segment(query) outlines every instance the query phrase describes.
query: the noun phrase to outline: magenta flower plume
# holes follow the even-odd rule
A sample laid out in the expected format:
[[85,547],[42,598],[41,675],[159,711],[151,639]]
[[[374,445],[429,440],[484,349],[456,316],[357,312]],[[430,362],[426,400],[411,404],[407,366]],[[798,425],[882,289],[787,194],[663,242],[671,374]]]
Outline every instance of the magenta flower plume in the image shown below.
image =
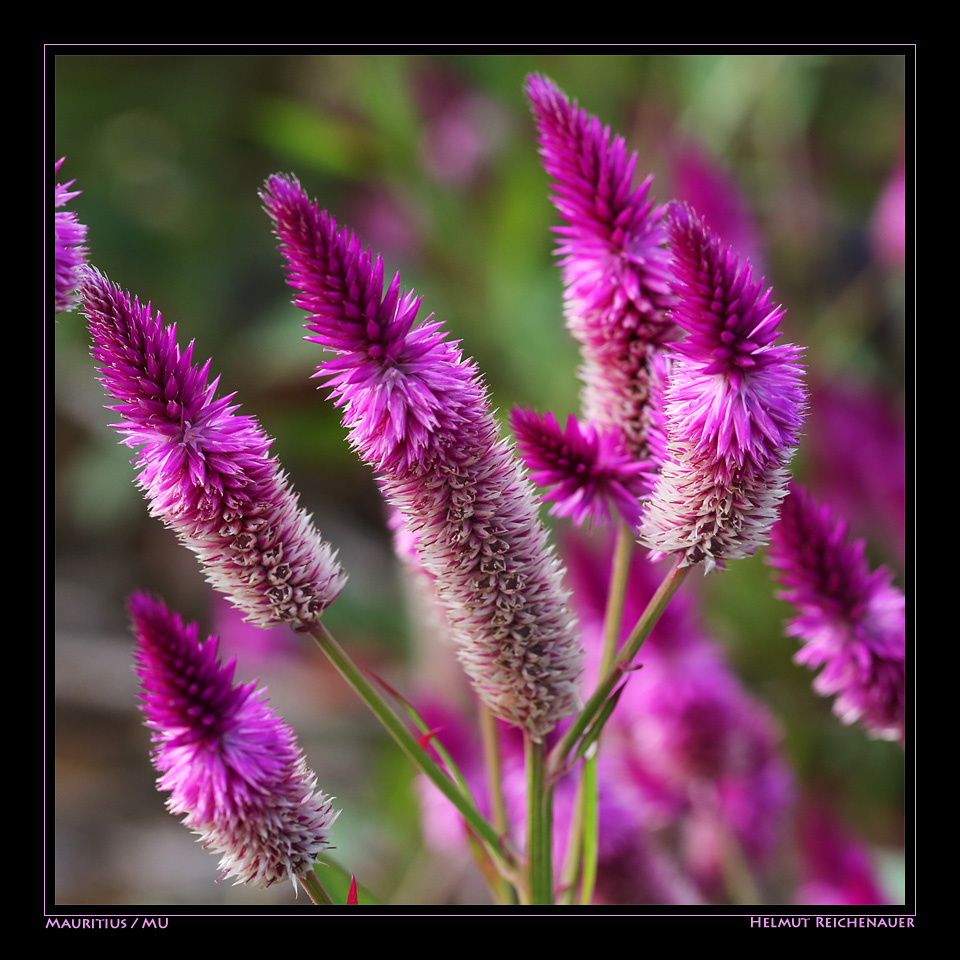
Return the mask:
[[255,684],[234,685],[235,660],[222,665],[218,658],[216,637],[200,642],[196,624],[186,624],[160,602],[140,593],[130,600],[143,711],[154,742],[153,762],[160,775],[157,789],[170,792],[166,808],[175,815],[184,814],[183,824],[199,835],[204,846],[222,855],[220,868],[239,882],[267,887],[280,880],[306,876],[321,849],[328,848],[329,829],[337,816],[328,797],[316,792],[316,776],[307,767],[292,730],[270,707]]
[[[71,310],[76,302],[76,290],[79,284],[81,271],[86,263],[87,248],[83,245],[87,234],[87,227],[79,223],[76,212],[60,211],[59,208],[65,206],[68,201],[78,196],[81,191],[69,191],[75,180],[65,184],[55,183],[55,219],[54,228],[55,250],[55,313]],[[58,175],[65,158],[61,158],[55,165],[55,175]]]
[[846,723],[858,722],[874,737],[904,741],[905,717],[905,603],[903,593],[892,585],[892,573],[883,566],[871,573],[866,560],[864,541],[849,541],[847,523],[836,518],[828,506],[819,504],[796,484],[783,504],[782,516],[774,528],[767,562],[777,570],[776,577],[784,589],[777,595],[794,606],[799,614],[788,622],[787,633],[805,643],[794,659],[812,669],[824,667],[812,686],[822,696],[836,696],[833,712]]
[[548,489],[545,500],[553,500],[552,514],[571,517],[577,526],[589,521],[597,525],[608,523],[617,515],[632,529],[639,525],[640,499],[649,488],[646,463],[635,459],[625,451],[620,434],[597,428],[590,423],[582,425],[571,414],[563,431],[551,412],[539,417],[535,412],[516,409],[511,413],[511,424],[516,435],[519,449],[535,483]]
[[245,612],[249,620],[265,626],[288,623],[296,627],[310,627],[336,597],[346,580],[329,545],[324,542],[288,485],[277,460],[268,455],[272,441],[252,417],[239,415],[230,395],[215,399],[219,378],[208,383],[210,360],[200,368],[192,363],[193,343],[182,352],[176,341],[176,326],[162,327],[160,317],[94,271],[87,272],[80,291],[94,344],[92,354],[100,364],[101,381],[118,403],[110,408],[121,414],[122,422],[113,425],[125,436],[124,444],[138,449],[139,484],[151,504],[151,514],[162,519],[199,558],[209,582]]
[[650,356],[676,333],[666,311],[670,303],[669,272],[662,212],[648,196],[652,176],[634,189],[632,182],[638,156],[628,153],[624,140],[568,99],[551,80],[533,74],[527,78],[526,89],[537,125],[543,166],[553,181],[552,200],[566,224],[556,229],[565,287],[565,313],[569,329],[582,348],[583,415],[594,423],[621,431],[628,450],[640,459],[648,457]]
[[494,713],[539,739],[575,708],[575,684],[582,656],[573,618],[561,585],[562,571],[539,520],[533,491],[506,441],[501,438],[476,367],[442,333],[438,321],[416,321],[420,301],[402,291],[396,275],[384,293],[383,264],[308,199],[296,179],[271,176],[262,195],[288,265],[288,281],[298,292],[295,303],[310,314],[308,339],[337,354],[317,369],[330,387],[358,455],[378,471],[382,489],[416,539],[420,561],[433,580],[465,668],[479,696]]
[[707,571],[724,560],[748,556],[765,543],[788,485],[787,467],[800,434],[806,403],[799,348],[790,344],[775,345],[784,308],[771,306],[770,291],[762,292],[762,282],[754,282],[749,262],[741,264],[733,252],[708,230],[688,206],[671,207],[670,230],[679,299],[673,316],[689,336],[675,347],[676,357],[665,399],[668,457],[643,521],[641,541],[661,554],[681,553],[684,564],[703,562]]

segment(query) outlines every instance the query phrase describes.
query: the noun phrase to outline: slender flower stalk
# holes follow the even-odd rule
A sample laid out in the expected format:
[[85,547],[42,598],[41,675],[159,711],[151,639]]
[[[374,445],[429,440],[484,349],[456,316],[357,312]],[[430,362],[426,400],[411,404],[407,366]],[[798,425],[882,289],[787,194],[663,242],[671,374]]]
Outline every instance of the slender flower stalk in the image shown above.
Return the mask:
[[[55,183],[55,217],[54,228],[55,250],[55,313],[71,310],[75,306],[77,298],[76,293],[82,269],[86,263],[87,250],[84,244],[88,228],[79,222],[77,212],[58,210],[70,200],[79,195],[81,191],[69,191],[75,181],[70,181],[65,184]],[[65,158],[61,158],[55,165],[55,175],[58,175]]]
[[822,696],[835,696],[834,713],[846,723],[859,722],[874,738],[905,740],[905,601],[903,593],[892,585],[892,572],[883,566],[871,573],[865,556],[866,542],[849,540],[847,523],[837,518],[828,505],[821,505],[800,486],[795,484],[783,505],[782,516],[774,528],[767,560],[783,588],[777,595],[794,606],[799,614],[788,622],[787,633],[804,642],[794,660],[813,669],[824,667],[812,686]]
[[638,527],[640,515],[640,498],[648,487],[647,464],[632,457],[624,448],[619,433],[597,428],[589,423],[581,425],[572,414],[562,430],[551,412],[541,416],[531,411],[517,409],[511,413],[511,424],[517,437],[518,446],[534,481],[548,490],[544,500],[553,500],[552,514],[571,517],[578,526],[588,521],[601,526],[618,516],[631,528]]
[[649,433],[655,422],[650,403],[652,357],[677,333],[666,312],[671,300],[662,211],[648,195],[652,176],[633,188],[637,154],[628,154],[624,140],[568,99],[552,81],[536,74],[527,78],[526,90],[538,129],[542,164],[552,180],[553,201],[566,225],[555,228],[565,287],[565,311],[568,327],[582,349],[583,410],[586,420],[621,432],[627,450],[640,460],[650,455]]
[[358,455],[377,470],[386,498],[397,508],[416,540],[421,563],[433,578],[466,671],[482,701],[498,716],[524,729],[537,741],[573,710],[582,650],[561,582],[562,570],[538,518],[533,492],[507,442],[501,438],[474,362],[463,359],[455,343],[448,341],[435,320],[415,321],[420,301],[402,291],[396,275],[384,293],[383,264],[308,199],[296,179],[274,175],[262,195],[288,265],[288,281],[298,292],[295,303],[310,314],[308,339],[337,354],[317,370],[331,389]]
[[265,626],[288,623],[295,627],[313,626],[341,590],[345,578],[328,543],[324,542],[288,485],[276,459],[268,455],[272,441],[252,417],[237,414],[230,395],[215,399],[219,378],[209,382],[210,360],[201,367],[193,365],[193,343],[182,352],[176,340],[176,326],[162,327],[160,317],[94,271],[88,272],[80,289],[104,386],[119,403],[111,407],[123,417],[114,427],[124,435],[124,444],[138,449],[139,483],[151,505],[151,514],[161,519],[199,558],[209,582],[245,612],[249,620]]
[[769,291],[762,293],[762,282],[754,282],[749,262],[741,264],[732,250],[711,233],[689,207],[674,204],[670,218],[671,248],[675,257],[678,303],[673,316],[689,336],[675,347],[676,357],[665,401],[668,458],[642,523],[641,542],[663,554],[679,554],[684,564],[704,563],[706,571],[725,560],[749,556],[765,542],[788,484],[787,467],[799,438],[807,395],[801,381],[800,348],[790,344],[775,345],[784,308],[771,306]]
[[252,883],[264,888],[282,880],[308,877],[319,852],[328,846],[329,829],[337,816],[328,797],[316,791],[316,776],[306,765],[292,729],[271,709],[255,683],[236,685],[233,681],[235,662],[220,663],[215,636],[200,642],[196,624],[186,624],[159,601],[140,593],[130,600],[143,711],[154,742],[153,762],[160,775],[157,789],[170,792],[166,808],[175,815],[184,815],[183,824],[199,835],[204,847],[222,855],[220,868],[239,883]]

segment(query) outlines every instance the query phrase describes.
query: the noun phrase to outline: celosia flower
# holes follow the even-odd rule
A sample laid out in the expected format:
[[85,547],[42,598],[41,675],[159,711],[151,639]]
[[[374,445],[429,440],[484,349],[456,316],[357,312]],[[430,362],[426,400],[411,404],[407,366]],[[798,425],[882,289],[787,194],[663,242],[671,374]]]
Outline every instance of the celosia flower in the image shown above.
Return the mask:
[[[70,181],[65,184],[55,183],[55,312],[58,313],[72,309],[76,302],[76,289],[79,283],[81,270],[85,264],[87,251],[83,244],[87,234],[87,227],[79,223],[76,212],[58,211],[70,200],[78,196],[81,191],[70,191],[69,187],[76,181]],[[55,175],[57,175],[65,157],[55,163]]]
[[401,291],[398,275],[383,291],[383,264],[311,202],[294,179],[274,175],[262,195],[288,263],[288,281],[298,292],[295,303],[310,314],[308,339],[338,354],[317,370],[330,386],[357,453],[377,470],[384,493],[416,537],[420,559],[431,576],[459,649],[459,656],[477,692],[494,713],[539,739],[573,709],[581,656],[577,632],[561,585],[562,571],[539,521],[533,492],[507,442],[501,438],[476,367],[442,333],[436,321],[415,322],[420,301]]
[[597,525],[608,523],[617,513],[631,529],[639,525],[640,499],[649,488],[646,463],[634,459],[623,447],[620,434],[597,428],[588,423],[581,426],[571,414],[563,431],[551,412],[541,416],[531,411],[514,410],[511,415],[511,424],[517,437],[518,446],[534,481],[550,490],[543,499],[556,501],[550,512],[555,515],[570,516],[575,524],[581,525],[588,520]]
[[836,518],[828,506],[819,504],[797,484],[783,504],[781,520],[775,525],[767,562],[777,570],[777,579],[784,589],[777,595],[794,606],[800,614],[789,621],[786,633],[804,642],[794,659],[812,669],[824,667],[812,686],[821,696],[836,696],[833,711],[846,723],[859,722],[872,736],[903,741],[905,718],[905,603],[903,593],[892,585],[892,573],[883,566],[871,573],[865,556],[865,541],[849,541],[847,523]]
[[186,624],[160,602],[142,594],[135,594],[130,600],[143,711],[154,742],[153,762],[160,775],[157,789],[170,792],[166,808],[175,815],[184,814],[183,824],[199,835],[204,847],[222,855],[220,869],[240,882],[266,887],[280,880],[306,876],[321,849],[329,847],[329,829],[338,814],[327,797],[315,791],[317,778],[307,767],[292,729],[271,709],[255,683],[234,685],[235,660],[223,665],[218,658],[216,637],[200,642],[196,624]]
[[661,210],[648,196],[652,176],[635,188],[631,185],[638,156],[627,152],[624,140],[564,96],[551,80],[532,74],[525,85],[537,125],[543,166],[553,180],[553,202],[567,225],[555,228],[565,287],[565,312],[569,330],[582,347],[583,413],[587,420],[622,432],[628,450],[641,460],[648,457],[650,362],[658,347],[675,336],[675,328],[665,312],[670,303],[669,272]]
[[329,545],[323,541],[287,483],[277,460],[268,454],[272,441],[252,417],[239,415],[230,395],[215,399],[219,379],[208,382],[210,360],[200,368],[192,364],[193,344],[182,351],[176,341],[176,326],[162,327],[160,317],[92,270],[85,276],[80,292],[94,342],[93,355],[100,364],[101,382],[119,403],[109,408],[122,414],[122,422],[113,425],[125,436],[124,444],[138,448],[138,483],[151,503],[151,514],[162,519],[199,558],[209,582],[259,625],[287,623],[299,628],[314,624],[338,594],[345,579]]
[[769,290],[762,294],[762,282],[754,282],[749,262],[741,265],[734,252],[710,232],[687,206],[673,205],[670,226],[678,299],[674,317],[689,336],[675,347],[676,356],[665,400],[668,459],[643,521],[641,542],[664,554],[681,553],[684,564],[704,562],[706,571],[724,560],[749,556],[765,542],[788,483],[787,469],[803,420],[806,398],[797,346],[775,343],[783,308],[771,306]]

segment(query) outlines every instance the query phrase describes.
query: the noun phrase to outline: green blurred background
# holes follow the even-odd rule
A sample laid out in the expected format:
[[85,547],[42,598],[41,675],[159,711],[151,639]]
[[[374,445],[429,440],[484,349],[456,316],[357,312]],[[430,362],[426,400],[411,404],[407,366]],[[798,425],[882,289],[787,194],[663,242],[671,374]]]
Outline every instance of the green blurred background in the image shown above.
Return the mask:
[[[577,353],[562,324],[562,291],[549,228],[556,223],[522,86],[528,72],[541,71],[628,140],[661,203],[674,196],[673,161],[685,146],[695,145],[737,181],[756,223],[767,278],[786,307],[786,339],[802,343],[814,384],[863,384],[903,418],[911,289],[900,265],[879,262],[871,243],[871,223],[880,194],[913,135],[905,105],[913,64],[904,51],[735,54],[731,53],[274,55],[251,50],[217,55],[50,55],[50,164],[65,155],[61,176],[84,192],[69,205],[87,226],[91,263],[162,312],[244,405],[277,440],[273,448],[352,578],[327,623],[358,658],[409,691],[423,685],[425,668],[400,609],[404,599],[374,483],[344,440],[337,413],[310,379],[321,351],[301,341],[301,326],[257,192],[269,173],[294,172],[312,195],[386,260],[478,361],[502,415],[520,403],[563,416],[578,409]],[[81,316],[59,315],[46,336],[52,358],[55,530],[55,717],[54,897],[58,904],[292,904],[291,888],[252,891],[214,883],[216,864],[162,808],[137,710],[124,603],[132,589],[149,589],[210,631],[218,616],[194,559],[149,517],[95,375]],[[243,646],[237,674],[269,684],[272,701],[296,728],[322,787],[342,804],[335,856],[388,903],[467,901],[482,897],[469,868],[437,859],[420,844],[408,768],[316,654],[285,637],[273,647]],[[796,643],[781,636],[786,607],[773,599],[768,572],[758,556],[699,583],[708,622],[749,684],[778,716],[799,782],[824,797],[878,854],[893,895],[903,897],[904,763],[900,749],[841,726],[810,688],[810,674],[790,662]],[[906,589],[905,553],[887,517],[865,517],[854,528]],[[812,469],[801,450],[798,473]]]

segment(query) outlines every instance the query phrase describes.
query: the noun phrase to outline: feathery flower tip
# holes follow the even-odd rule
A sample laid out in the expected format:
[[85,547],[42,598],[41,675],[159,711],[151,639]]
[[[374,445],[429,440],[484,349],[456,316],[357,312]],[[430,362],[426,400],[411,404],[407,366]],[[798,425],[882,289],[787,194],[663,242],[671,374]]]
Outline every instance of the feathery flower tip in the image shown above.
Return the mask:
[[163,328],[160,317],[92,270],[85,275],[81,292],[103,383],[123,420],[113,426],[124,435],[124,444],[138,449],[139,484],[151,504],[151,513],[175,531],[181,541],[197,555],[211,584],[260,625],[310,626],[336,597],[346,580],[329,545],[323,541],[289,487],[276,459],[269,456],[271,441],[252,417],[239,415],[230,395],[216,399],[218,380],[209,381],[210,360],[201,367],[193,365],[193,343],[181,352],[173,326]]
[[160,775],[158,789],[171,792],[166,805],[173,815],[184,814],[183,824],[199,835],[204,846],[223,856],[219,867],[238,882],[268,886],[280,880],[304,876],[310,870],[320,850],[328,847],[329,829],[337,816],[328,797],[316,792],[316,777],[307,767],[292,730],[274,712],[254,685],[233,684],[234,661],[223,666],[218,658],[216,637],[200,642],[196,624],[186,624],[159,601],[137,593],[130,600],[143,711],[154,742],[153,762]]
[[675,329],[666,312],[671,302],[669,264],[661,209],[647,196],[652,178],[633,188],[637,155],[628,154],[624,140],[568,99],[553,82],[536,74],[527,79],[526,90],[539,132],[540,151],[544,167],[552,182],[552,199],[566,225],[555,228],[565,287],[565,313],[570,331],[581,346],[584,414],[589,421],[621,432],[629,450],[639,458],[648,457],[652,414],[649,401],[652,358],[665,343],[675,337]]
[[[80,281],[80,274],[86,262],[87,248],[83,245],[87,234],[87,227],[79,222],[77,212],[59,211],[67,202],[79,195],[81,191],[69,191],[74,181],[65,184],[55,183],[55,217],[54,230],[55,252],[55,313],[72,310],[77,300],[76,291]],[[59,174],[64,157],[55,163],[55,175]]]
[[892,585],[892,573],[882,566],[871,574],[866,560],[864,541],[849,541],[847,523],[837,518],[827,504],[821,505],[796,483],[785,501],[779,522],[774,527],[767,562],[777,571],[776,577],[783,588],[777,595],[795,607],[798,615],[788,622],[787,632],[804,644],[794,659],[812,669],[824,667],[813,683],[815,691],[824,696],[836,696],[833,710],[845,723],[860,722],[873,737],[903,740],[905,726],[905,602],[903,593]]
[[742,265],[731,249],[712,234],[688,206],[672,205],[670,215],[670,233],[676,279],[677,302],[672,315],[688,337],[674,348],[676,356],[664,402],[667,427],[667,455],[660,482],[645,513],[641,540],[658,553],[682,553],[686,563],[704,562],[707,570],[724,560],[749,556],[766,541],[788,482],[787,466],[800,435],[806,404],[799,347],[775,344],[783,308],[771,306],[770,291],[763,292],[761,282],[754,282],[749,262]]
[[403,517],[444,609],[463,665],[480,697],[495,714],[541,739],[561,718],[573,712],[582,651],[561,583],[562,572],[538,517],[533,492],[507,442],[500,435],[477,370],[444,335],[437,321],[416,321],[420,301],[402,291],[396,275],[384,291],[383,262],[362,248],[357,239],[311,202],[295,179],[274,175],[261,194],[287,262],[288,281],[297,291],[295,303],[309,314],[310,338],[334,355],[317,369],[331,389],[358,455],[377,470],[384,495]]

